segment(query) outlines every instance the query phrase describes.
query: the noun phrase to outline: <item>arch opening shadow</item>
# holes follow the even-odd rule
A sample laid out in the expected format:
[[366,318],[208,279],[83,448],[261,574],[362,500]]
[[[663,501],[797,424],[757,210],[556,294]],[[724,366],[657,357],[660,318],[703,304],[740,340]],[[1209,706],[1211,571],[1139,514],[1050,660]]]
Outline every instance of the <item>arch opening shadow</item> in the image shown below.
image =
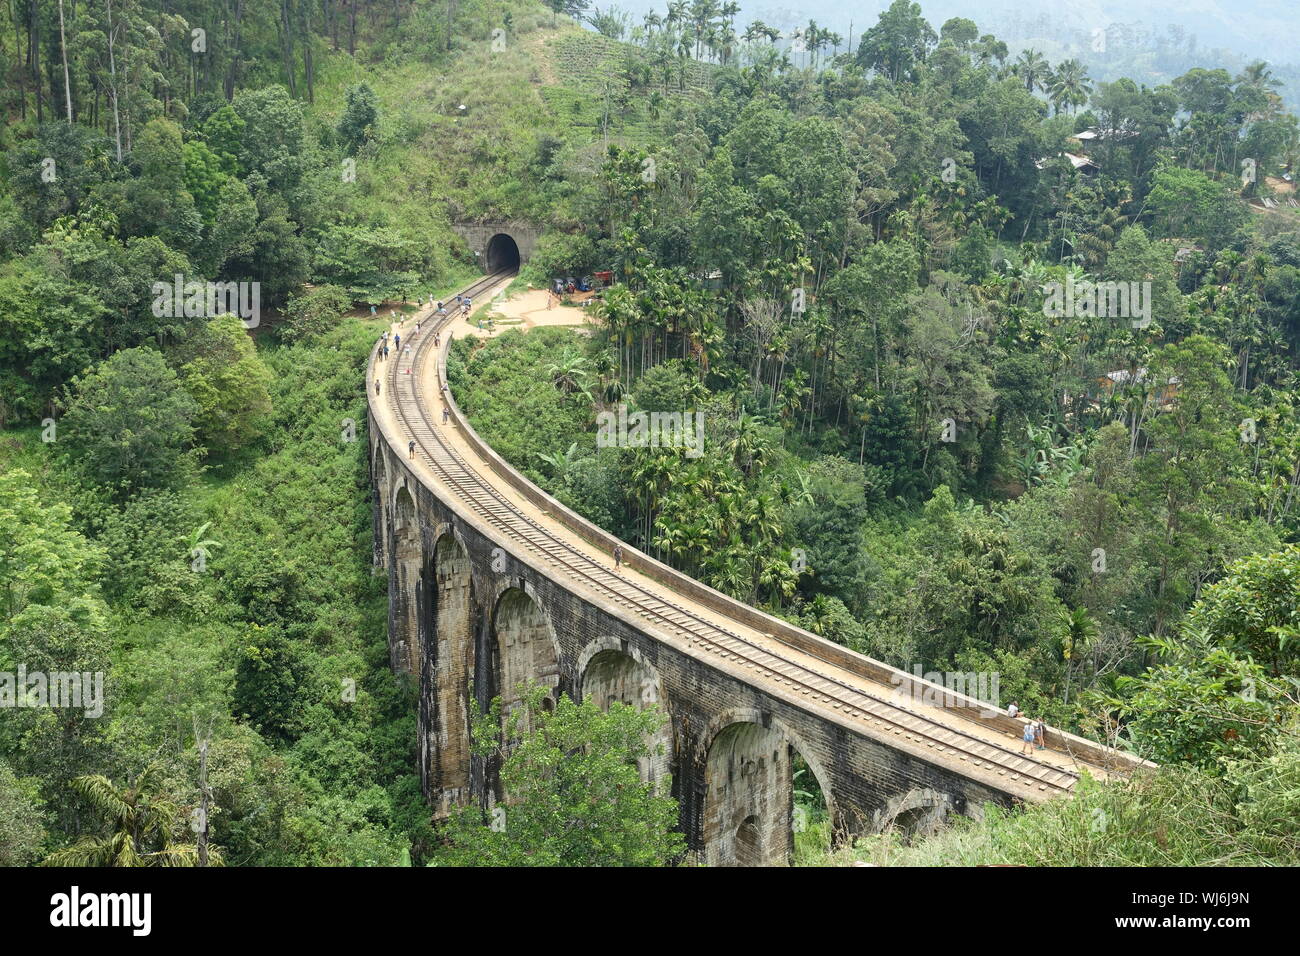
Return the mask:
[[729,725],[717,735],[708,750],[705,765],[705,787],[702,829],[704,863],[708,866],[759,866],[787,864],[792,847],[791,832],[792,800],[790,748],[779,731],[744,721]]
[[673,748],[673,735],[658,675],[652,668],[628,654],[607,648],[594,654],[581,677],[582,699],[592,701],[600,710],[607,711],[614,702],[638,710],[654,707],[664,715],[664,723],[646,742],[650,754],[637,759],[638,771],[643,782],[655,784],[663,792],[667,792]]
[[498,233],[489,240],[486,251],[486,266],[489,273],[505,270],[510,271],[518,271],[521,261],[520,251],[516,242],[512,237],[504,233]]
[[[501,696],[503,725],[514,710],[523,704],[522,690],[526,685],[534,683],[550,688],[548,695],[553,698],[558,691],[559,679],[558,653],[551,624],[544,610],[524,590],[509,588],[498,600],[493,621],[498,661],[497,693]],[[520,733],[527,733],[530,728],[526,715],[519,728]]]

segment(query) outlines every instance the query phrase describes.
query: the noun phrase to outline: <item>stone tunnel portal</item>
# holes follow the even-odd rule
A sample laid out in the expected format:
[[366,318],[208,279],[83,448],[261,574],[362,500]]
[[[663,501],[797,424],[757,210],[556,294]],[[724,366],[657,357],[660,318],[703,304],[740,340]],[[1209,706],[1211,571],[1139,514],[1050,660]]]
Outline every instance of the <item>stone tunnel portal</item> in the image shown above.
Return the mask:
[[506,233],[498,233],[489,240],[486,252],[486,265],[488,273],[492,273],[503,270],[517,271],[520,265],[521,257],[519,248],[515,240]]

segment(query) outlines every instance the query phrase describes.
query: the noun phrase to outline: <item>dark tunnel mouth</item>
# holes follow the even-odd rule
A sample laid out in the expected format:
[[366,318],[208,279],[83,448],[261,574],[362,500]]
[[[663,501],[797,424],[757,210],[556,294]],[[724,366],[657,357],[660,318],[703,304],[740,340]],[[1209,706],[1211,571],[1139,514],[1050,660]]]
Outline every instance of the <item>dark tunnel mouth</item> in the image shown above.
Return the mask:
[[518,245],[512,237],[504,233],[498,233],[491,238],[487,246],[486,255],[486,266],[489,273],[505,270],[518,271],[521,260]]

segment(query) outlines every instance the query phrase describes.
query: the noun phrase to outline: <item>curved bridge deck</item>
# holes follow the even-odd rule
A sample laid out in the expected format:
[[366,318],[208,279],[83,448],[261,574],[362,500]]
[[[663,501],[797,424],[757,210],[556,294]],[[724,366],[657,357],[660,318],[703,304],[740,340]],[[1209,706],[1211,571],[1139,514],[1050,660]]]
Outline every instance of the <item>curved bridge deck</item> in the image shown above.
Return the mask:
[[[1050,728],[1045,750],[1021,756],[1020,721],[846,649],[721,595],[624,544],[624,570],[615,572],[611,556],[614,539],[532,485],[485,445],[464,419],[445,385],[446,331],[440,349],[432,346],[436,319],[428,309],[420,317],[423,326],[406,359],[395,353],[384,363],[371,358],[367,384],[373,419],[391,453],[461,519],[505,552],[589,604],[645,634],[806,713],[1020,800],[1040,801],[1070,790],[1085,770],[1096,778],[1138,767],[1140,760]],[[465,291],[481,302],[508,283],[511,276],[500,274],[480,280]],[[414,461],[406,452],[410,440],[417,442]],[[444,405],[449,413],[448,425],[441,425]],[[377,375],[381,381],[380,396],[373,389]]]

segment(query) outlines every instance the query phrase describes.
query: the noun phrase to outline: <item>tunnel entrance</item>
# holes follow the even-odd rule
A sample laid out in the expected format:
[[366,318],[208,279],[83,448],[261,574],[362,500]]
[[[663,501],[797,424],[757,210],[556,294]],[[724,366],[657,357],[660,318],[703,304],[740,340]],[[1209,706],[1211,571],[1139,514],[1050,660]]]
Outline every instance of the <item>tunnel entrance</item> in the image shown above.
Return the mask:
[[504,270],[511,271],[518,271],[521,260],[518,245],[512,237],[504,233],[498,233],[491,238],[487,246],[486,255],[486,267],[489,274]]

